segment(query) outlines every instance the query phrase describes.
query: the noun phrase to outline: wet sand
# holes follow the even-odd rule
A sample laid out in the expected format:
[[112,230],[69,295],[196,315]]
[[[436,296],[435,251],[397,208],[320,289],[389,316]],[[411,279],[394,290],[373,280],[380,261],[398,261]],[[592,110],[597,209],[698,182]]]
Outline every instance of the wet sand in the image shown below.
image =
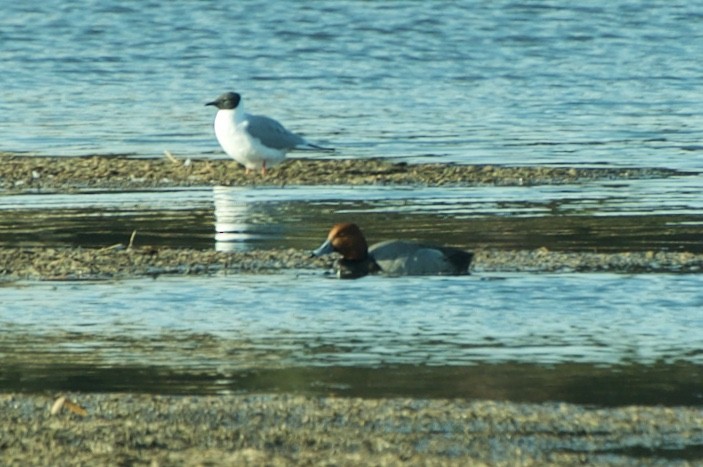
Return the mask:
[[453,399],[371,399],[277,395],[177,396],[130,394],[68,394],[69,402],[59,407],[56,395],[0,394],[0,455],[3,465],[136,465],[155,466],[188,465],[334,465],[345,466],[370,465],[572,465],[581,464],[610,465],[660,465],[700,461],[703,456],[703,409],[686,407],[626,407],[605,409],[558,403],[524,404]]
[[[93,249],[75,248],[0,248],[0,280],[89,280],[122,279],[140,277],[155,277],[163,275],[193,275],[251,273],[301,272],[324,275],[332,271],[335,260],[331,257],[311,258],[308,251],[291,249],[279,250],[259,250],[247,252],[218,252],[211,250],[180,249],[147,247],[129,248],[124,245]],[[581,272],[646,273],[700,273],[703,269],[703,255],[686,252],[632,252],[614,253],[558,252],[543,248],[535,250],[477,250],[471,268],[473,274],[501,272],[539,272],[544,273]]]

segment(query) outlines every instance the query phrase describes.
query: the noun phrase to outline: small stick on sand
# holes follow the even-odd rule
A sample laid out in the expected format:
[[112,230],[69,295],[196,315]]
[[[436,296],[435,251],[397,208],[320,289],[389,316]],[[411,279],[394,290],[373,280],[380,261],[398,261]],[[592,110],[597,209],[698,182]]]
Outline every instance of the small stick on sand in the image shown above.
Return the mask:
[[173,155],[169,150],[165,150],[164,153],[165,157],[170,161],[173,163],[179,164],[179,163],[178,159],[174,156]]
[[136,235],[137,231],[136,229],[132,232],[127,248],[128,250],[132,248]]
[[75,414],[83,417],[88,414],[87,410],[78,404],[72,401],[65,396],[61,396],[53,403],[50,412],[52,416],[57,415],[63,408]]
[[100,252],[115,249],[120,249],[124,248],[124,245],[122,243],[118,243],[113,245],[112,245],[101,248],[96,251],[99,251]]

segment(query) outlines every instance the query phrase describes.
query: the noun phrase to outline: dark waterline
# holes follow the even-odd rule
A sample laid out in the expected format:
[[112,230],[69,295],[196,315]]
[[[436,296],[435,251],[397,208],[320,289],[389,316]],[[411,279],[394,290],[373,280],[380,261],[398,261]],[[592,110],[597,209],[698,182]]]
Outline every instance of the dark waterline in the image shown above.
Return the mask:
[[353,397],[400,397],[485,399],[537,403],[554,401],[602,406],[642,405],[703,406],[703,391],[697,381],[703,380],[703,372],[699,365],[681,363],[646,365],[636,364],[611,367],[582,364],[560,364],[549,366],[522,364],[480,364],[473,366],[433,366],[413,365],[372,368],[337,367],[294,367],[282,369],[254,369],[231,373],[195,372],[166,367],[132,366],[103,367],[65,363],[57,363],[47,367],[39,365],[5,366],[0,370],[0,390],[10,392],[53,392],[70,391],[93,392],[129,392],[194,395],[238,393],[292,393],[306,395]]

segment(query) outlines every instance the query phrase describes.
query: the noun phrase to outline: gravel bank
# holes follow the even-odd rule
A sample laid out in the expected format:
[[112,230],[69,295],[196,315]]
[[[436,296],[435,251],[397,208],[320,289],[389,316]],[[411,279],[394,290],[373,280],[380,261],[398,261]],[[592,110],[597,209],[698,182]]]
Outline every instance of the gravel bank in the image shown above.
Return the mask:
[[[378,159],[355,160],[351,159],[293,159],[271,170],[268,175],[255,174],[245,175],[244,170],[231,160],[184,160],[172,158],[137,159],[124,156],[41,157],[0,154],[0,188],[7,193],[29,191],[69,192],[84,189],[130,190],[160,187],[257,184],[320,184],[475,185],[479,184],[502,185],[558,184],[598,179],[623,179],[664,177],[679,174],[673,170],[648,168],[619,168],[519,167],[396,163]],[[0,248],[0,279],[100,279],[169,274],[205,274],[223,272],[266,272],[299,269],[324,271],[331,269],[331,259],[310,259],[306,251],[287,250],[240,253],[221,253],[191,249],[145,248],[127,248],[120,246],[98,249],[81,248],[71,249],[38,249]],[[703,263],[701,255],[689,253],[653,252],[593,253],[584,252],[566,253],[540,249],[511,251],[493,250],[477,251],[472,270],[476,272],[530,271],[535,272],[575,271],[652,272],[699,272]]]
[[[332,269],[334,260],[329,258],[310,258],[309,252],[301,250],[259,250],[247,252],[218,252],[211,250],[152,248],[128,248],[119,246],[99,249],[67,248],[0,248],[0,279],[9,280],[28,279],[53,280],[108,279],[164,275],[185,275],[227,273],[269,273],[298,270],[304,270],[321,275]],[[703,272],[703,255],[686,252],[633,252],[613,253],[557,252],[543,248],[535,250],[477,250],[471,269],[474,273],[505,272],[573,272],[660,273]]]
[[378,159],[292,159],[270,170],[266,177],[259,174],[245,175],[244,169],[233,161],[205,159],[182,160],[129,158],[124,156],[52,157],[21,156],[0,153],[0,189],[10,192],[33,190],[44,190],[65,192],[83,189],[118,189],[122,190],[182,186],[244,185],[252,184],[275,185],[295,184],[300,185],[363,185],[384,184],[441,186],[445,185],[527,185],[572,183],[600,179],[628,179],[657,178],[681,174],[673,170],[654,168],[589,168],[567,167],[512,167],[487,165],[409,164]]
[[76,406],[67,404],[56,410],[55,397],[39,395],[0,394],[0,455],[3,465],[136,465],[155,466],[186,465],[331,465],[346,466],[369,465],[562,465],[588,464],[629,465],[670,465],[703,461],[703,411],[699,408],[627,407],[602,409],[566,404],[521,404],[462,400],[323,398],[282,395],[176,397],[133,394],[73,394],[69,396]]

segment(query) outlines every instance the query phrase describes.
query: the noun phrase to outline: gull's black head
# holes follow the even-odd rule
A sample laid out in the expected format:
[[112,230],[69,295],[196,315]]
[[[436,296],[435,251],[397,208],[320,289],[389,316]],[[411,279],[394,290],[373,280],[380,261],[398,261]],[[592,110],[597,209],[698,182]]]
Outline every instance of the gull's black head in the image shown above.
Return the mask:
[[233,92],[228,92],[223,94],[213,101],[204,105],[211,105],[215,106],[219,109],[235,109],[239,104],[241,100],[241,96],[237,93]]

